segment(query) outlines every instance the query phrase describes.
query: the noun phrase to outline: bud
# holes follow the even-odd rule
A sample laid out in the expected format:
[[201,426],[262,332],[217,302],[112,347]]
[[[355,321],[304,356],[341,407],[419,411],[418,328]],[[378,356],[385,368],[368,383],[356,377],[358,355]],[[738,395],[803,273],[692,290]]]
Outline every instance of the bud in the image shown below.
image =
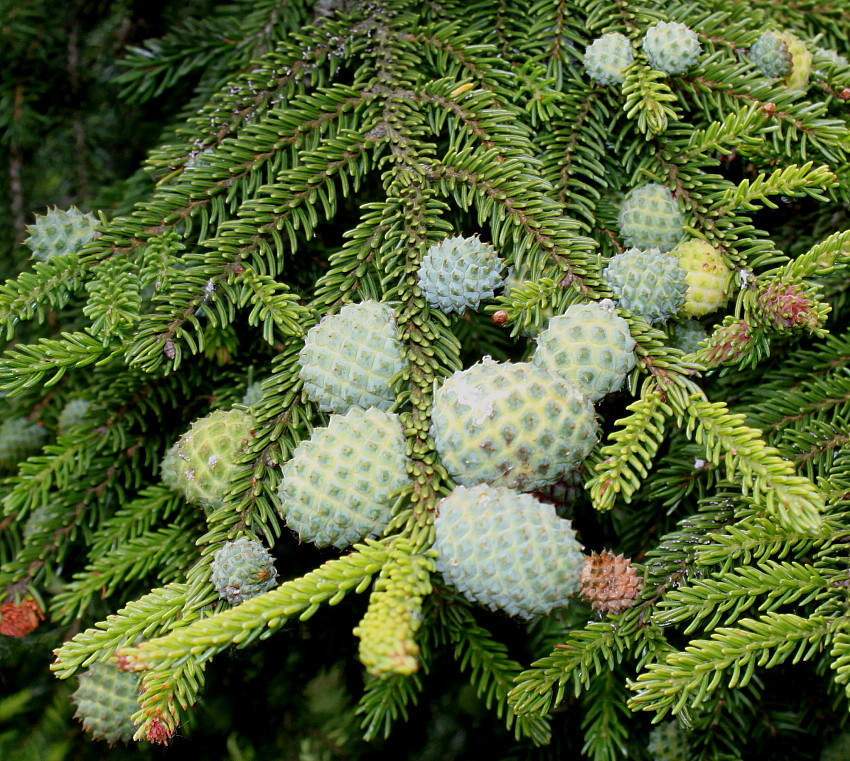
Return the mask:
[[4,602],[0,608],[0,634],[18,638],[22,638],[36,629],[45,616],[36,600],[31,597],[24,597],[19,604],[12,601]]
[[769,285],[766,290],[761,293],[758,299],[762,319],[774,328],[806,328],[811,332],[818,328],[820,323],[819,317],[813,301],[804,290],[797,284],[788,285],[774,282]]
[[710,345],[700,352],[700,357],[706,359],[708,364],[712,366],[717,366],[727,362],[735,361],[745,354],[748,346],[753,339],[751,326],[743,320],[736,320],[720,329],[717,333],[710,338]]
[[495,312],[492,316],[492,321],[497,325],[501,326],[505,325],[508,321],[508,314],[507,310],[502,309]]
[[590,602],[594,610],[616,614],[631,608],[643,587],[643,581],[638,576],[629,559],[606,550],[600,554],[594,553],[585,560],[580,576],[580,593],[583,598]]

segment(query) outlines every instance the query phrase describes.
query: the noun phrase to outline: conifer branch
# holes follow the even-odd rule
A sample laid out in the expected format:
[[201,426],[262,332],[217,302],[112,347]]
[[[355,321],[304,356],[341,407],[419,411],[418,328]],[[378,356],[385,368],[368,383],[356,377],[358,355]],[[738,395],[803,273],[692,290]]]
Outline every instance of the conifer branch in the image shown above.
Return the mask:
[[515,678],[515,685],[508,694],[508,704],[518,716],[530,714],[544,716],[562,702],[570,683],[576,696],[589,687],[592,679],[607,669],[613,669],[627,654],[636,640],[638,617],[633,610],[618,617],[616,623],[612,621],[590,623],[584,629],[571,631],[564,645],[557,646],[552,654],[535,662]]
[[357,710],[358,714],[362,715],[361,726],[364,732],[364,739],[368,741],[389,736],[394,722],[400,719],[406,721],[409,717],[408,706],[415,706],[423,685],[422,677],[418,674],[408,676],[394,674],[382,678],[374,677],[367,680],[364,693]]
[[705,446],[707,459],[715,465],[725,464],[727,479],[740,481],[746,494],[751,494],[755,504],[762,506],[788,528],[816,531],[821,525],[820,513],[823,509],[823,496],[808,479],[795,475],[793,467],[761,439],[761,431],[743,426],[745,416],[731,413],[723,402],[712,403],[699,393],[690,397],[687,409],[675,409],[679,420],[687,418],[686,433]]
[[676,101],[676,97],[666,82],[666,74],[652,69],[642,61],[636,61],[626,71],[623,86],[623,94],[626,99],[623,108],[628,118],[637,120],[638,129],[648,137],[664,132],[668,127],[668,122],[679,120],[679,113],[668,104]]
[[792,165],[776,170],[769,175],[760,174],[752,183],[746,178],[734,189],[727,190],[713,206],[710,212],[719,216],[739,208],[754,211],[758,210],[760,204],[770,208],[777,208],[777,204],[768,197],[774,195],[800,196],[808,195],[822,201],[828,200],[820,191],[837,183],[837,176],[826,166],[814,166],[813,162],[808,162],[802,166]]
[[656,607],[651,619],[659,626],[668,626],[688,621],[684,633],[689,634],[698,629],[709,631],[721,623],[730,625],[763,596],[758,611],[771,611],[794,602],[801,606],[821,597],[829,589],[830,580],[810,565],[788,562],[782,563],[766,560],[757,567],[740,567],[731,572],[720,572],[707,579],[695,579],[688,584],[669,591]]
[[644,383],[640,398],[627,407],[631,415],[614,423],[620,427],[609,436],[611,443],[602,448],[598,456],[600,460],[594,467],[595,474],[585,485],[597,510],[611,510],[619,494],[628,503],[647,475],[653,459],[663,439],[665,416],[672,414],[672,409],[663,401],[664,397],[661,390],[652,382]]
[[348,591],[361,592],[384,564],[388,556],[385,547],[375,541],[364,545],[356,545],[353,552],[339,559],[328,561],[314,571],[301,578],[286,582],[269,592],[246,601],[237,607],[197,621],[158,638],[146,641],[133,648],[125,648],[119,655],[125,659],[125,668],[136,670],[158,670],[178,668],[189,660],[205,660],[234,644],[243,646],[260,637],[266,637],[284,625],[289,618],[298,614],[300,621],[309,618],[322,603],[335,604],[341,601]]
[[528,737],[538,746],[548,743],[551,733],[549,723],[542,716],[517,714],[509,701],[511,683],[520,674],[521,666],[507,657],[507,648],[492,638],[489,632],[476,624],[475,620],[467,609],[457,605],[441,607],[441,623],[447,630],[449,639],[455,646],[455,657],[459,662],[462,670],[469,670],[478,695],[489,709],[495,703],[497,717],[504,716],[508,729],[513,728],[517,739]]
[[136,601],[132,602],[104,621],[78,634],[55,651],[56,659],[51,667],[59,679],[70,678],[79,668],[109,659],[123,644],[132,644],[137,637],[150,637],[166,630],[179,619],[184,623],[188,623],[182,616],[188,586],[180,583],[173,583],[155,590]]
[[683,652],[672,652],[663,662],[650,664],[628,685],[634,693],[628,705],[634,710],[654,711],[663,716],[670,712],[675,715],[687,707],[696,709],[707,700],[723,680],[731,688],[747,686],[756,668],[771,668],[789,660],[794,663],[810,659],[831,640],[831,626],[826,619],[819,617],[807,619],[794,614],[770,612],[756,619],[742,619],[736,628],[720,628],[713,633],[710,639],[692,640]]
[[165,528],[151,531],[126,541],[117,548],[99,555],[86,568],[84,572],[78,573],[52,601],[52,612],[66,622],[83,617],[95,598],[111,596],[121,584],[134,579],[151,578],[161,583],[167,583],[177,578],[180,574],[195,558],[195,536],[188,530],[193,522],[185,517],[180,521]]
[[627,755],[628,728],[626,724],[628,712],[624,705],[628,695],[623,681],[615,670],[603,674],[594,679],[582,697],[582,705],[584,712],[582,719],[582,729],[584,737],[584,744],[581,752],[594,761],[615,761]]
[[36,262],[32,272],[22,272],[17,278],[5,281],[0,287],[0,324],[6,325],[6,341],[12,340],[18,322],[35,319],[40,323],[45,320],[49,310],[64,308],[72,295],[80,289],[86,272],[85,268],[73,254],[52,256],[47,262]]
[[19,393],[37,384],[49,387],[59,382],[70,367],[79,368],[94,364],[103,365],[121,353],[123,347],[119,345],[104,346],[102,342],[86,332],[63,333],[61,339],[41,339],[35,344],[20,344],[9,350],[0,358],[0,391],[6,391],[12,395]]

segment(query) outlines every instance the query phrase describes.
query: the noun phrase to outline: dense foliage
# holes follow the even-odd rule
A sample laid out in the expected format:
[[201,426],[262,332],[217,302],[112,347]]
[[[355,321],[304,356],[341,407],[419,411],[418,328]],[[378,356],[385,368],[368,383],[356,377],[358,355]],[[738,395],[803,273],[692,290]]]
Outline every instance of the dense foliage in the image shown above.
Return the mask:
[[[459,758],[616,758],[709,760],[826,758],[846,729],[850,690],[850,509],[849,267],[850,3],[587,0],[568,1],[248,0],[144,4],[79,0],[58,10],[42,2],[0,0],[2,169],[0,318],[6,342],[0,361],[0,756],[25,759],[164,757],[179,751],[210,759]],[[594,564],[594,589],[552,610],[501,600],[559,561],[536,556],[535,533],[505,518],[505,533],[453,517],[451,542],[464,531],[479,593],[450,578],[435,522],[441,499],[481,482],[535,493],[521,504],[548,506],[545,546],[573,530]],[[72,717],[77,674],[89,678],[84,704],[97,704],[96,662],[141,675],[133,745],[90,743]],[[465,420],[462,401],[490,383],[487,357],[502,363],[505,392],[492,407],[540,444],[498,460],[501,429],[478,434],[476,406]],[[366,350],[384,355],[369,425],[350,395],[376,380],[352,362]],[[583,426],[566,452],[551,402],[564,396]],[[225,569],[214,568],[216,555],[235,539],[261,543],[274,556],[277,578],[258,544]],[[362,302],[382,302],[351,335],[326,319]],[[467,260],[455,236],[471,237],[480,260]],[[495,562],[473,540],[498,535]],[[474,473],[468,463],[484,450],[497,453]],[[372,474],[347,493],[351,469]],[[597,353],[572,348],[599,339]]]

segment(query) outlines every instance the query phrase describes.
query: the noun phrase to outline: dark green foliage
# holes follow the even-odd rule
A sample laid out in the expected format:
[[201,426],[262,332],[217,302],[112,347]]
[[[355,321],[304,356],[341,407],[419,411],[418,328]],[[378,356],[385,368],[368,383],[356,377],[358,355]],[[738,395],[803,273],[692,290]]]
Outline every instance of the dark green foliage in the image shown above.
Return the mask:
[[[850,685],[850,508],[850,308],[848,3],[588,0],[442,0],[261,0],[44,4],[1,0],[0,151],[0,324],[0,425],[26,425],[34,446],[3,455],[0,485],[0,757],[103,758],[70,722],[68,677],[106,660],[142,674],[137,747],[108,750],[109,758],[362,759],[650,759],[652,724],[682,727],[690,761],[816,758],[846,730]],[[471,604],[432,572],[435,513],[455,485],[430,435],[435,394],[448,377],[489,355],[502,364],[583,353],[576,343],[546,348],[561,315],[604,312],[617,329],[587,362],[616,376],[593,392],[600,439],[556,504],[586,549],[629,555],[645,582],[635,606],[606,618],[579,600],[528,623]],[[330,419],[300,373],[306,335],[322,319],[372,299],[394,313],[388,340],[403,358],[382,376],[386,406],[404,433],[404,477],[382,497],[386,515],[377,536],[345,550],[301,544],[280,517],[281,466]],[[729,303],[699,319],[706,340],[686,344],[621,302],[601,275],[611,259],[655,230],[666,250],[683,237],[709,243],[734,274]],[[164,455],[195,420],[249,405],[254,424],[211,505],[191,505],[160,470]],[[511,274],[492,302],[448,316],[430,305],[419,288],[421,263],[431,246],[457,235],[489,241]],[[260,541],[275,556],[280,584],[234,607],[221,600],[212,580],[215,553],[233,540]],[[72,206],[97,214],[97,235],[82,247],[32,263],[22,242],[36,214]],[[650,26],[675,22],[695,31],[702,52],[670,77],[641,43]],[[747,53],[767,28],[797,36],[796,61],[812,60],[810,73],[765,77]],[[634,61],[600,85],[586,74],[585,49],[610,33],[631,47]],[[375,677],[358,664],[355,627],[365,640]],[[634,190],[650,187],[656,208],[635,210]],[[384,639],[380,620],[399,628]],[[599,318],[577,326],[591,334]]]

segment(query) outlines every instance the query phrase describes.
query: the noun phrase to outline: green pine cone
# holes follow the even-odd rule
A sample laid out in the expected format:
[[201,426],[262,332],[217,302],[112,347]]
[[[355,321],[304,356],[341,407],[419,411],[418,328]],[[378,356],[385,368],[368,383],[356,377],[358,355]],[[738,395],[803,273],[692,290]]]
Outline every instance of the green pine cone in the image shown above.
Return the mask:
[[670,253],[671,257],[675,257],[686,274],[687,286],[687,293],[683,308],[685,314],[692,317],[701,317],[717,310],[727,302],[732,282],[732,270],[728,267],[719,251],[708,243],[698,239],[690,239],[680,242]]
[[562,314],[551,319],[547,328],[539,335],[532,362],[537,366],[558,374],[593,402],[620,388],[636,363],[634,351],[636,344],[630,333],[628,323],[617,314],[612,301],[605,301],[571,306]]
[[596,39],[586,48],[584,56],[584,65],[588,75],[597,83],[603,85],[623,84],[625,77],[625,69],[634,61],[634,53],[632,45],[629,39],[621,33],[614,32],[605,34]]
[[262,398],[262,390],[261,385],[262,381],[255,381],[247,387],[241,400],[241,404],[248,406],[252,406],[259,402]]
[[189,503],[201,505],[209,511],[222,506],[232,478],[237,471],[236,458],[252,437],[253,417],[244,411],[234,409],[227,411],[219,410],[195,421],[186,433],[181,436],[176,445],[176,458],[169,459],[168,452],[161,467],[162,481],[168,485],[172,477],[169,469],[176,465],[176,485]]
[[25,417],[7,419],[0,427],[0,469],[14,469],[19,462],[40,451],[47,434],[43,427],[35,423],[31,423]]
[[569,521],[558,517],[554,509],[531,496],[503,487],[492,487],[484,484],[470,488],[459,486],[439,504],[435,525],[435,548],[437,552],[437,570],[468,599],[495,610],[501,610],[527,619],[546,614],[557,608],[567,606],[579,588],[579,580],[585,557]]
[[782,78],[791,72],[792,64],[791,56],[788,47],[781,34],[774,31],[769,31],[762,34],[750,49],[750,58],[766,77]]
[[52,256],[78,252],[86,244],[95,239],[98,220],[93,214],[81,212],[73,206],[67,210],[51,209],[44,215],[36,215],[36,222],[26,228],[30,236],[23,241],[32,251],[32,258],[45,262]]
[[662,253],[657,249],[642,250],[633,248],[612,258],[602,274],[603,280],[616,295],[621,306],[643,317],[651,324],[666,321],[677,313],[685,303],[687,289],[686,274],[676,258]]
[[696,33],[684,24],[676,22],[659,22],[648,28],[643,38],[643,50],[651,67],[658,70],[671,75],[683,74],[695,64],[700,55],[702,48]]
[[57,431],[58,435],[65,435],[73,428],[86,422],[88,418],[88,414],[91,407],[91,402],[86,399],[71,399],[63,408],[58,418],[57,425]]
[[328,427],[315,429],[311,437],[297,446],[291,459],[284,464],[278,494],[280,501],[279,510],[288,527],[297,533],[302,541],[309,541],[320,547],[331,545],[341,549],[365,538],[378,536],[386,527],[391,517],[391,495],[408,482],[406,447],[398,415],[371,408],[365,411],[355,407],[344,415],[331,415]]
[[221,598],[226,599],[232,605],[237,605],[269,590],[276,586],[277,574],[274,564],[274,559],[264,545],[257,541],[243,537],[231,542],[227,542],[215,553],[212,568],[211,580]]
[[687,354],[694,353],[701,349],[700,343],[704,341],[708,338],[708,334],[703,326],[697,320],[689,319],[684,321],[671,323],[667,326],[669,345],[672,347],[677,348]]
[[781,78],[790,89],[805,89],[812,69],[812,56],[802,41],[792,33],[785,31],[767,31],[760,36],[750,49],[750,58],[766,77]]
[[439,454],[448,471],[457,482],[467,486],[483,483],[532,490],[552,483],[576,469],[596,443],[597,427],[592,404],[573,387],[556,374],[528,363],[497,363],[487,358],[468,369],[454,373],[435,394],[431,430]]
[[75,717],[81,721],[84,729],[96,739],[104,739],[111,745],[119,741],[126,742],[131,740],[136,730],[131,718],[140,707],[138,700],[140,692],[141,674],[133,672],[126,672],[116,669],[112,663],[96,663],[80,674],[78,688],[72,696],[72,700],[77,706]]
[[477,236],[466,238],[455,235],[431,246],[424,257],[418,270],[419,285],[423,295],[431,307],[446,313],[456,312],[462,315],[467,308],[477,309],[481,301],[492,298],[495,289],[501,285],[504,264],[491,244],[481,242]]
[[166,452],[159,466],[161,482],[168,488],[177,491],[182,491],[178,485],[178,476],[181,463],[178,457],[178,451],[180,443],[178,439]]
[[684,761],[688,756],[688,746],[685,734],[676,720],[661,723],[655,726],[650,733],[650,739],[648,745],[648,750],[653,761]]
[[396,338],[396,324],[392,308],[386,304],[374,300],[346,305],[337,314],[327,316],[309,331],[300,355],[301,365],[299,374],[303,381],[306,395],[324,411],[342,413],[355,406],[365,410],[372,406],[385,411],[394,403],[393,378],[407,366],[402,343]]
[[631,190],[627,195],[619,211],[618,222],[620,232],[627,245],[643,249],[657,248],[663,253],[673,248],[683,235],[685,218],[668,187],[655,183],[649,183]]

